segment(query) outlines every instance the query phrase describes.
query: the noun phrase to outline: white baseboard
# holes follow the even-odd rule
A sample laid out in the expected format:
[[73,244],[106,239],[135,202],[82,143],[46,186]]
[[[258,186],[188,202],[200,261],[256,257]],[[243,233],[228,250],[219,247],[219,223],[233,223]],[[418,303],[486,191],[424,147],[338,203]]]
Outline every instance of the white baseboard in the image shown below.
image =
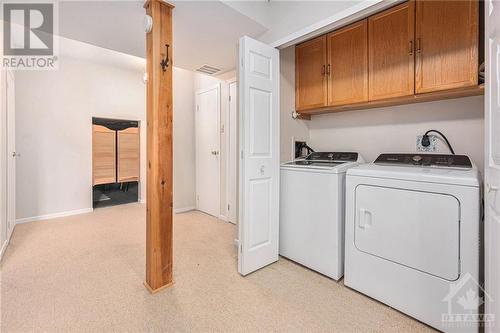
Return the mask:
[[9,244],[10,240],[6,240],[2,246],[0,250],[0,260],[3,259],[4,254]]
[[196,207],[194,206],[188,206],[190,207],[177,208],[173,210],[174,214],[177,214],[186,212],[191,211],[196,209]]
[[12,237],[13,232],[15,228],[16,224],[15,223],[13,227],[10,231],[6,240],[2,246],[0,250],[0,262],[3,258],[3,257]]
[[16,220],[16,224],[26,223],[31,222],[45,220],[63,217],[82,214],[93,212],[93,208],[85,208],[83,209],[75,210],[58,213],[49,214],[37,216],[18,219]]

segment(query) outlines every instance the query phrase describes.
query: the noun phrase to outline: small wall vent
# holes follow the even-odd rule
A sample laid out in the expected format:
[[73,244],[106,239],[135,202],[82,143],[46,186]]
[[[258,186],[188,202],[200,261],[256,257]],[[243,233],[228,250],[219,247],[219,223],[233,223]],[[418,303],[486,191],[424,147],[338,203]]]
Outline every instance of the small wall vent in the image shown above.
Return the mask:
[[196,69],[196,71],[210,75],[212,75],[220,71],[221,70],[217,68],[209,65],[207,65],[206,64]]

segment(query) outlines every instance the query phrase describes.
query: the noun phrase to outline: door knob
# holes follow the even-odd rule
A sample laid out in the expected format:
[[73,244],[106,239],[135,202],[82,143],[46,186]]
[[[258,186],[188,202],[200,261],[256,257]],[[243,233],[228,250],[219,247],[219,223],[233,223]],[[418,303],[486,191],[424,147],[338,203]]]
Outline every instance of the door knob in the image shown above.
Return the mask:
[[220,153],[216,150],[214,150],[210,152],[212,153],[210,154],[214,155],[218,155]]
[[493,185],[487,184],[486,187],[487,192],[486,197],[487,195],[487,201],[489,206],[495,213],[500,214],[499,208],[497,203],[498,187]]
[[263,175],[264,175],[265,171],[265,167],[263,164],[260,168],[260,174]]
[[13,152],[12,155],[12,157],[20,157],[21,155],[15,152]]
[[489,193],[498,191],[498,187],[496,186],[492,186],[494,185],[487,184],[487,192]]

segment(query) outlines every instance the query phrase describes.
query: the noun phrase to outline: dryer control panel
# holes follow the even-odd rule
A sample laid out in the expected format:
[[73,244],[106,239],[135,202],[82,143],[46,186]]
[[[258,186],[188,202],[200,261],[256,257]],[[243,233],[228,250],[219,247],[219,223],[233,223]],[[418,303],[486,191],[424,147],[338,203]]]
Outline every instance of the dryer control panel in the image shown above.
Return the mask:
[[313,161],[327,161],[348,162],[354,162],[358,160],[358,153],[352,152],[313,152],[307,156],[306,160]]
[[381,154],[375,161],[374,163],[379,164],[402,165],[419,166],[442,167],[461,168],[470,169],[472,168],[472,164],[468,156],[462,155],[431,154]]

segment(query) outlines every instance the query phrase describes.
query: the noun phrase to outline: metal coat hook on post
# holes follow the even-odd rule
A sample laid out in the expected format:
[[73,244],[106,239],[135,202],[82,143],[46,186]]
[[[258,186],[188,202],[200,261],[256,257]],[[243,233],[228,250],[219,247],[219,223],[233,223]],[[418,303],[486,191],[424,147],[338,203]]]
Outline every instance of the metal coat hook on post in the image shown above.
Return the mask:
[[169,66],[169,44],[165,44],[166,50],[165,56],[163,58],[160,63],[160,64],[162,68],[163,72],[165,72]]

